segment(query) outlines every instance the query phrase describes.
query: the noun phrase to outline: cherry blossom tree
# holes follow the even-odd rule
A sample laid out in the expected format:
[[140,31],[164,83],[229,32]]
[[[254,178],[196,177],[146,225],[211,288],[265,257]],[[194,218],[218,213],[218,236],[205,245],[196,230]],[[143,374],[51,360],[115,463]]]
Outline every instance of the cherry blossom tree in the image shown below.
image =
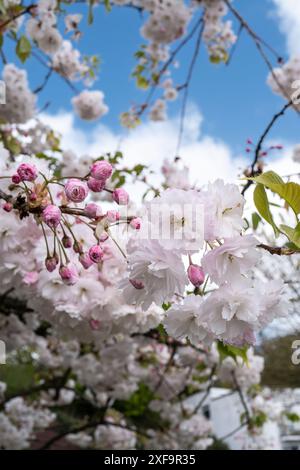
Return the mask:
[[[201,411],[213,386],[221,384],[238,395],[242,407],[241,424],[222,439],[243,429],[247,431],[244,448],[272,448],[273,444],[264,439],[264,425],[268,420],[277,421],[289,418],[280,403],[259,385],[264,360],[254,350],[257,335],[274,320],[289,318],[294,305],[291,287],[297,295],[296,273],[300,249],[300,186],[295,175],[279,175],[273,171],[265,171],[264,163],[270,151],[265,142],[273,126],[288,112],[299,112],[300,57],[285,59],[239,13],[237,1],[223,0],[123,0],[85,1],[88,23],[97,22],[97,9],[129,8],[142,13],[140,33],[143,43],[135,52],[136,64],[132,73],[143,98],[120,115],[121,124],[130,130],[146,119],[162,121],[167,119],[168,103],[180,99],[176,155],[164,161],[160,176],[153,185],[148,167],[143,163],[130,167],[120,149],[101,155],[77,156],[74,149],[62,149],[60,136],[40,119],[39,94],[55,74],[73,91],[72,106],[82,120],[95,121],[110,111],[102,90],[93,89],[99,61],[96,56],[85,57],[80,51],[81,22],[85,20],[76,10],[77,1],[39,0],[36,4],[20,0],[0,0],[0,47],[5,98],[0,107],[0,193],[2,214],[0,224],[1,281],[0,338],[6,347],[7,364],[0,369],[0,446],[5,449],[29,448],[41,429],[51,430],[51,436],[41,447],[48,450],[63,438],[81,448],[146,449],[206,449],[215,444],[212,423]],[[218,179],[201,186],[192,183],[189,171],[180,157],[190,85],[201,47],[206,49],[212,68],[217,64],[230,65],[233,55],[239,53],[238,41],[241,34],[249,35],[266,67],[266,78],[271,90],[282,97],[284,105],[266,124],[257,143],[248,140],[248,150],[253,160],[234,184]],[[188,45],[193,47],[184,83],[176,83],[171,72],[179,54]],[[30,56],[45,73],[43,82],[31,91],[25,66]],[[144,184],[144,198],[137,202],[126,185]],[[7,62],[6,43],[14,43],[16,62]],[[273,275],[277,268],[266,270],[270,263],[286,267],[284,276]],[[300,162],[298,145],[294,152],[294,160]],[[199,397],[197,405],[191,405],[191,397]],[[255,209],[249,211],[253,198]]]

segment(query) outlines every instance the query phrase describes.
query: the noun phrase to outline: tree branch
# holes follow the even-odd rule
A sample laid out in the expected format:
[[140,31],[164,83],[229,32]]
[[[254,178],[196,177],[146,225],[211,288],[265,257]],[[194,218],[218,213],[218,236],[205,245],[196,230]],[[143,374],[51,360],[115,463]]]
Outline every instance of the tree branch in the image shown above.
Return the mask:
[[[278,119],[285,114],[285,111],[293,105],[292,101],[290,100],[289,102],[285,104],[281,110],[274,115],[261,136],[256,146],[253,161],[251,165],[250,175],[248,176],[252,177],[256,175],[256,173],[255,168],[257,164],[259,159],[262,146],[265,139]],[[248,180],[244,187],[242,191],[242,195],[244,195],[248,188],[253,184],[253,180]]]

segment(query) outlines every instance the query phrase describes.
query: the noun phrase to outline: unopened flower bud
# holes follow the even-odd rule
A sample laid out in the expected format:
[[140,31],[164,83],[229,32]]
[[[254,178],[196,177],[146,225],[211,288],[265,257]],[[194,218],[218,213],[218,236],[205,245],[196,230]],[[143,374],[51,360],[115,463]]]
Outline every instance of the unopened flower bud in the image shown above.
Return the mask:
[[90,326],[92,330],[99,330],[100,326],[100,322],[99,320],[91,319],[89,322]]
[[84,212],[87,216],[94,219],[98,218],[102,215],[102,211],[100,206],[94,203],[87,203],[85,207]]
[[83,268],[87,270],[88,269],[93,265],[93,262],[90,257],[88,253],[81,253],[79,257],[79,261],[83,267]]
[[18,173],[17,173],[13,175],[12,178],[12,182],[15,184],[19,184],[21,181],[21,179]]
[[38,175],[38,171],[35,165],[33,164],[27,163],[23,163],[18,166],[17,171],[21,181],[28,181],[32,182],[36,179]]
[[93,192],[100,192],[104,189],[105,185],[105,180],[98,180],[92,177],[89,177],[87,181],[87,185],[89,189]]
[[101,245],[93,245],[89,250],[89,256],[93,263],[99,263],[103,257],[104,253],[103,249],[99,246]]
[[79,203],[85,200],[88,194],[88,188],[86,183],[85,182],[75,178],[70,178],[67,182],[65,186],[65,192],[68,199],[73,202],[78,203]]
[[54,256],[52,257],[50,257],[46,258],[45,263],[46,268],[48,272],[53,272],[56,268],[58,263],[58,259]]
[[205,278],[205,274],[202,267],[194,264],[191,264],[188,269],[187,274],[188,272],[188,277],[191,283],[196,287],[198,287],[203,284]]
[[137,218],[132,219],[130,223],[130,225],[133,229],[138,230],[140,230],[141,226],[141,219],[137,217]]
[[11,212],[13,208],[13,205],[9,202],[5,202],[2,206],[3,210],[7,212]]
[[98,161],[94,163],[91,167],[90,172],[92,177],[98,180],[106,180],[111,177],[112,171],[112,165],[106,161],[102,160],[103,161]]
[[144,288],[144,286],[143,282],[135,279],[129,279],[130,282],[133,286],[134,287],[138,290],[140,290]]
[[66,248],[71,248],[72,246],[72,240],[69,236],[65,235],[64,235],[62,239],[62,243],[65,249]]
[[129,201],[129,196],[127,192],[127,191],[122,188],[118,188],[114,190],[112,194],[113,199],[117,204],[122,205],[127,205]]
[[117,211],[113,210],[109,210],[106,215],[108,222],[112,223],[118,221],[120,218],[120,213]]
[[75,253],[81,254],[83,252],[82,245],[82,244],[76,241],[75,241],[73,245],[73,249]]
[[75,265],[71,263],[67,265],[61,266],[59,270],[59,273],[64,283],[65,284],[70,286],[75,284],[78,280],[79,277],[77,269]]
[[42,213],[42,219],[50,228],[54,229],[59,225],[61,218],[61,213],[60,208],[56,206],[51,204],[47,206],[46,206]]
[[99,241],[102,243],[104,243],[109,237],[107,233],[105,232],[103,232],[99,238]]

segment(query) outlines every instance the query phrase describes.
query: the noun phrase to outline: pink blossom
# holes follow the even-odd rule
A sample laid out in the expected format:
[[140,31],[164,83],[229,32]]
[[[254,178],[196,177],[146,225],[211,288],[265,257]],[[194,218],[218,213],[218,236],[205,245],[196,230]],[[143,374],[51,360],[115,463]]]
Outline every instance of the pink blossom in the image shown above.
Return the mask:
[[137,217],[137,218],[132,219],[130,223],[130,225],[133,229],[138,230],[140,230],[141,226],[141,219]]
[[15,184],[19,184],[21,181],[21,179],[18,173],[17,173],[13,175],[12,178],[12,182]]
[[38,272],[36,271],[32,271],[34,272],[27,272],[23,277],[23,282],[28,285],[31,285],[36,283],[38,279]]
[[98,161],[93,164],[90,171],[92,177],[98,180],[106,180],[111,177],[112,171],[112,165],[109,163],[103,160],[104,161]]
[[70,286],[75,284],[78,280],[79,277],[77,269],[75,265],[71,263],[67,264],[69,265],[64,265],[60,267],[59,272],[60,276],[64,283],[65,284]]
[[118,188],[114,190],[112,194],[113,199],[117,204],[122,205],[127,205],[129,201],[129,196],[127,192],[122,188]]
[[87,181],[88,188],[92,191],[95,192],[100,192],[104,189],[105,185],[105,180],[98,180],[92,177],[89,177]]
[[79,262],[80,262],[84,269],[88,269],[93,265],[93,261],[91,259],[89,255],[89,253],[81,253],[79,257]]
[[104,234],[103,232],[99,238],[99,241],[103,243],[104,242],[108,239],[108,235],[105,231]]
[[48,272],[52,272],[56,269],[58,262],[58,258],[54,256],[52,257],[50,257],[46,258],[45,263],[46,268]]
[[88,217],[93,218],[95,219],[100,217],[102,215],[102,211],[100,206],[94,203],[88,203],[85,207],[84,212]]
[[108,210],[106,216],[108,221],[112,223],[113,222],[115,222],[119,220],[120,218],[120,213],[118,211],[112,210]]
[[103,257],[104,253],[103,249],[99,246],[101,245],[93,245],[89,250],[89,256],[92,261],[92,262],[96,263],[100,262]]
[[89,323],[92,330],[99,330],[100,326],[100,322],[99,320],[91,319]]
[[202,267],[194,264],[191,264],[188,269],[188,277],[191,283],[196,287],[198,287],[203,284],[205,278],[205,274]]
[[13,205],[9,202],[5,202],[2,206],[3,210],[7,212],[11,212],[13,208]]
[[65,192],[68,199],[76,203],[79,203],[85,200],[88,194],[88,188],[85,182],[82,181],[75,178],[71,178],[73,179],[68,180],[65,186]]
[[33,164],[27,163],[23,163],[18,166],[17,171],[21,181],[33,181],[37,178],[38,174],[38,171],[35,165]]
[[72,246],[72,240],[69,236],[65,235],[64,235],[62,239],[62,243],[65,248],[71,248]]
[[47,206],[46,207],[42,213],[42,219],[50,228],[54,229],[59,225],[61,218],[61,213],[60,208],[56,206],[51,204]]
[[143,282],[136,279],[129,279],[129,280],[133,287],[134,287],[138,290],[140,290],[144,288],[144,286]]

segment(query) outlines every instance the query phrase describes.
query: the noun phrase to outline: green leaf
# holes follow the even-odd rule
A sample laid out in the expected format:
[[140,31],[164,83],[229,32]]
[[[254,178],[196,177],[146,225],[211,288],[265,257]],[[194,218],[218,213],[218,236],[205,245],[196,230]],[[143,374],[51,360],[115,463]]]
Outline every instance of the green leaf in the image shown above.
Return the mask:
[[23,35],[19,38],[19,39],[16,46],[16,53],[22,63],[24,63],[30,55],[31,51],[31,44],[27,37]]
[[257,182],[262,184],[273,192],[277,194],[286,201],[287,204],[292,208],[296,215],[300,213],[300,185],[296,183],[292,182],[284,183],[281,177],[274,172],[270,171],[260,175],[253,179]]
[[239,348],[232,345],[226,344],[225,345],[222,341],[218,341],[217,344],[217,348],[220,356],[221,362],[227,357],[232,357],[237,364],[237,357],[241,357],[246,364],[248,364],[247,351],[248,347]]
[[254,230],[256,230],[258,226],[262,219],[261,218],[257,213],[253,213],[252,216],[252,225]]
[[288,419],[292,422],[294,422],[292,423],[299,422],[300,420],[300,416],[299,418],[298,414],[291,412],[286,412],[285,414]]
[[7,395],[12,395],[20,393],[29,389],[34,385],[34,380],[35,370],[33,364],[15,364],[8,363],[0,367],[0,381],[6,382],[7,388]]
[[137,84],[138,87],[142,89],[147,89],[149,87],[149,83],[147,79],[144,77],[140,75],[138,75],[136,80]]
[[2,48],[4,40],[4,38],[2,34],[0,36],[0,48]]
[[111,7],[110,0],[104,0],[104,3],[106,11],[110,12],[111,11]]
[[290,227],[286,225],[280,225],[280,229],[284,232],[291,242],[298,248],[300,248],[300,221],[295,228]]
[[280,176],[274,172],[272,171],[268,171],[256,177],[252,178],[253,180],[264,185],[264,186],[269,187],[270,185],[279,184],[284,184],[284,182]]
[[21,146],[18,140],[12,137],[11,137],[7,139],[5,143],[5,147],[14,155],[19,155],[21,151]]
[[260,183],[256,185],[253,196],[255,205],[261,217],[267,221],[273,228],[276,237],[277,237],[279,232],[277,227],[275,223],[274,222],[273,217],[270,210],[267,195],[264,186]]

